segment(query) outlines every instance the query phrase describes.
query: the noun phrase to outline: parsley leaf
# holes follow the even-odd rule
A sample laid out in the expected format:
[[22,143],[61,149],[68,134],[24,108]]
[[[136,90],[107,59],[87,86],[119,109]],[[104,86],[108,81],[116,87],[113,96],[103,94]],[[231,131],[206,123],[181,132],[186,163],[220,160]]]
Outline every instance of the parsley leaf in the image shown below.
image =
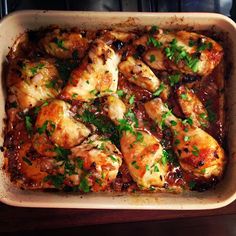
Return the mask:
[[88,182],[86,178],[83,178],[80,183],[79,185],[79,189],[84,192],[86,193],[90,192],[90,185],[89,187]]
[[133,105],[131,104],[133,104],[135,100],[135,96],[133,94],[129,99],[129,104]]
[[180,78],[180,74],[175,74],[173,75],[169,75],[168,77],[170,81],[170,85],[173,86],[179,82]]
[[153,96],[158,96],[162,93],[165,88],[164,84],[162,82],[159,87],[153,94]]
[[155,61],[156,60],[155,55],[151,54],[153,55],[150,55],[150,61],[151,63]]
[[25,123],[26,129],[29,134],[32,134],[33,130],[32,120],[30,116],[25,116]]
[[195,156],[199,156],[199,150],[197,146],[193,146],[192,154]]
[[152,34],[156,33],[157,29],[158,31],[158,26],[154,25],[153,25],[150,30],[149,33]]
[[132,165],[135,169],[139,169],[140,168],[137,163],[138,162],[134,161],[131,163]]
[[166,165],[168,162],[168,152],[165,150],[163,150],[162,153],[161,161],[163,165]]
[[123,90],[117,90],[116,92],[119,97],[123,97],[125,94]]
[[76,160],[79,168],[82,169],[83,169],[84,160],[82,160],[82,159],[78,157]]
[[189,125],[193,125],[193,121],[191,117],[189,117],[185,119],[181,122],[184,124],[184,125],[188,123]]
[[147,45],[151,45],[151,43],[154,47],[161,48],[162,44],[162,43],[158,41],[154,38],[153,37],[149,37],[147,43]]
[[65,178],[65,176],[61,174],[56,174],[58,175],[49,175],[44,178],[44,182],[48,182],[48,181],[52,182],[53,185],[57,188],[61,188],[61,187],[64,182]]
[[66,49],[64,45],[65,41],[57,38],[54,38],[53,41],[58,47],[64,50],[68,50],[67,47]]
[[31,166],[32,166],[32,162],[30,161],[31,160],[26,157],[24,157],[22,158],[24,162]]

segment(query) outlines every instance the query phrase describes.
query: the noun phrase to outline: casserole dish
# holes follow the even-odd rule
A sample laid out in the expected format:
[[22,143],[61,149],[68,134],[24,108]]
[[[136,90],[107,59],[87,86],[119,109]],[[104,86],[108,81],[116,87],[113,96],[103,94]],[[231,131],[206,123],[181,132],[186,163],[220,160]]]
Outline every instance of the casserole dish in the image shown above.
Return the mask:
[[[19,206],[40,207],[62,207],[85,208],[115,208],[119,209],[123,208],[128,209],[207,209],[221,207],[233,201],[236,195],[234,184],[234,173],[235,163],[233,155],[234,151],[233,136],[234,124],[230,122],[233,121],[234,109],[233,101],[235,95],[229,89],[226,94],[230,94],[231,99],[227,105],[230,109],[230,113],[226,113],[229,120],[229,129],[232,133],[228,132],[229,158],[229,165],[223,180],[215,189],[204,193],[195,193],[185,192],[179,195],[165,193],[145,194],[141,193],[129,195],[125,194],[119,195],[112,193],[99,193],[86,195],[58,193],[35,192],[23,191],[14,188],[5,177],[3,171],[1,173],[1,200],[6,203]],[[99,29],[110,28],[126,30],[130,30],[148,25],[157,25],[163,28],[173,29],[190,28],[197,30],[210,30],[214,25],[214,31],[222,31],[227,32],[229,40],[235,38],[234,23],[225,17],[215,14],[181,14],[149,14],[129,13],[129,18],[126,13],[107,13],[81,12],[56,12],[34,11],[14,13],[1,22],[2,53],[1,57],[3,62],[10,46],[11,46],[18,35],[26,30],[39,28],[54,24],[64,27],[69,26],[69,27],[78,26],[82,29]],[[230,89],[234,90],[232,81],[234,70],[230,80]],[[230,55],[235,56],[235,49],[233,44]],[[8,27],[15,30],[7,32]],[[1,104],[2,112],[4,109],[4,103]],[[1,119],[4,117],[4,113],[2,113]],[[2,97],[4,95],[2,88]],[[0,100],[4,101],[4,97]]]

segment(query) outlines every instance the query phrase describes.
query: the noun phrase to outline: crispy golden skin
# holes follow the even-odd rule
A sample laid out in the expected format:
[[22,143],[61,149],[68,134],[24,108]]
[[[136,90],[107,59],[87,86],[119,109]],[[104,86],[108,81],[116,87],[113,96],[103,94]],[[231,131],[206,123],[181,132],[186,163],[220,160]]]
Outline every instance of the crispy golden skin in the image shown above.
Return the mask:
[[[147,112],[151,119],[155,120],[158,125],[164,122],[171,130],[173,134],[174,138],[173,143],[173,147],[175,152],[178,157],[181,167],[186,171],[198,177],[203,177],[208,178],[216,176],[221,177],[222,175],[226,160],[223,148],[221,147],[215,139],[203,130],[198,127],[189,125],[184,125],[181,120],[175,117],[168,108],[168,107],[164,105],[161,99],[157,98],[150,101],[145,104],[145,108]],[[175,122],[173,126],[173,121]]]
[[75,56],[79,58],[83,58],[87,49],[88,49],[89,45],[89,43],[87,39],[83,37],[80,33],[71,33],[63,32],[59,29],[55,29],[54,31],[49,33],[42,39],[40,43],[46,52],[52,56],[54,56],[61,59],[66,59],[71,58]]
[[88,53],[88,57],[84,59],[83,63],[77,68],[72,72],[71,77],[67,84],[61,93],[64,98],[70,100],[89,101],[94,99],[99,96],[107,95],[113,93],[117,90],[118,78],[118,69],[117,67],[120,60],[120,56],[114,52],[114,50],[108,46],[103,41],[98,39],[94,43]]
[[[108,140],[98,136],[99,135],[93,135],[88,139],[78,146],[72,148],[72,153],[71,158],[75,160],[80,159],[82,164],[81,165],[82,169],[86,172],[83,177],[87,180],[88,184],[94,192],[100,191],[104,191],[115,179],[117,175],[119,168],[122,163],[122,156],[120,152],[115,145]],[[89,175],[85,174],[90,173]]]
[[206,128],[209,127],[208,114],[206,109],[203,105],[202,103],[193,91],[194,90],[188,89],[188,88],[184,86],[180,86],[177,90],[177,92],[178,100],[182,110],[186,117],[191,117],[192,120],[194,125],[198,127]]
[[148,66],[140,60],[136,59],[132,58],[134,57],[128,56],[126,60],[121,62],[119,65],[119,71],[131,82],[135,84],[152,92],[156,91],[160,84],[159,80]]
[[[138,39],[133,43],[136,45],[143,45],[147,50],[143,57],[144,61],[152,68],[159,70],[164,70],[171,69],[178,70],[184,73],[189,74],[196,74],[202,76],[206,76],[210,74],[213,70],[220,62],[222,58],[223,54],[223,48],[216,42],[210,38],[203,35],[191,32],[183,31],[177,31],[176,33],[172,33],[164,32],[161,29],[159,32],[151,36],[152,38],[160,44],[160,46],[147,49],[147,44],[151,45],[153,44],[148,42],[149,36],[145,35]],[[193,66],[193,62],[189,61],[189,57],[196,58],[198,61],[194,70]],[[180,53],[182,52],[181,56],[175,58],[175,55]],[[173,43],[173,40],[175,40],[175,46],[172,47]],[[186,53],[190,55],[187,59]],[[151,60],[151,56],[156,59]],[[187,65],[186,61],[189,63]]]
[[[83,124],[73,118],[69,109],[71,105],[61,100],[53,100],[47,105],[41,108],[37,117],[35,126],[40,134],[48,133],[47,134],[52,143],[60,146],[64,148],[70,148],[80,143],[90,134],[90,130]],[[39,147],[45,144],[40,143]],[[43,153],[46,155],[48,153]],[[37,146],[34,147],[37,149]]]
[[162,163],[161,159],[163,150],[161,145],[159,141],[153,136],[145,132],[140,132],[144,138],[138,142],[135,134],[128,132],[124,132],[120,141],[121,145],[121,149],[126,163],[130,172],[130,173],[134,180],[139,185],[141,189],[149,189],[153,187],[163,188],[165,183],[165,177],[167,173],[168,169],[168,165]]
[[24,60],[20,63],[22,65],[13,64],[9,69],[7,80],[7,84],[10,90],[16,97],[16,99],[22,109],[31,108],[42,103],[44,101],[50,98],[52,98],[59,94],[62,82],[59,76],[57,69],[54,64],[54,60],[45,59],[41,59],[36,61]]

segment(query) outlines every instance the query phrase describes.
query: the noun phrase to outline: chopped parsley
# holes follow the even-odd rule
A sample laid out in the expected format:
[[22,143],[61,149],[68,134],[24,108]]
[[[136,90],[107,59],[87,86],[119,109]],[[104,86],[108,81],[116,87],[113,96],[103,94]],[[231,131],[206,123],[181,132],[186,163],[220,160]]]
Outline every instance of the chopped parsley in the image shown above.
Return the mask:
[[169,75],[168,77],[170,81],[170,86],[173,86],[179,82],[180,78],[180,74],[175,74],[173,75]]
[[[115,126],[115,124],[105,116],[103,115],[96,115],[92,112],[88,110],[85,110],[82,115],[77,115],[77,117],[81,119],[84,122],[89,123],[95,125],[100,133],[105,134],[109,134],[109,138],[112,142],[118,146],[119,146],[119,128]],[[120,123],[124,123],[123,119]]]
[[179,143],[180,145],[180,140],[179,139],[175,139],[174,144],[176,147]]
[[147,45],[151,45],[151,43],[154,47],[161,48],[162,44],[162,43],[158,41],[154,38],[153,37],[149,37],[147,43]]
[[173,111],[169,110],[168,111],[162,114],[162,118],[160,124],[160,125],[163,129],[165,126],[165,122],[166,118],[170,116],[172,113],[172,112]]
[[211,123],[212,122],[216,121],[217,117],[216,113],[213,111],[212,107],[213,103],[212,105],[212,100],[208,100],[206,103],[206,108],[208,115],[208,119]]
[[146,171],[150,171],[150,167],[147,163],[145,167]]
[[188,183],[190,190],[193,190],[196,186],[196,182],[195,181],[191,181]]
[[170,60],[176,62],[174,63],[179,63],[180,60],[184,60],[186,65],[190,68],[191,68],[193,72],[197,72],[198,68],[197,65],[199,61],[199,59],[190,55],[183,47],[184,46],[178,46],[177,44],[177,40],[175,37],[171,42],[169,46],[170,47],[166,47],[165,50],[166,57]]
[[42,69],[44,66],[44,64],[43,63],[39,63],[39,64],[31,68],[30,69],[31,72],[33,76],[38,72],[38,70]]
[[48,105],[49,104],[46,100],[42,105],[34,108],[34,113],[37,114],[38,114],[38,113],[41,109],[43,107]]
[[177,124],[177,122],[173,120],[171,120],[170,123],[172,126],[176,126]]
[[199,117],[203,119],[207,120],[207,114],[206,113],[202,113],[198,115],[200,116]]
[[132,165],[135,169],[139,169],[139,167],[136,161],[134,161],[131,163]]
[[157,164],[155,164],[154,167],[154,172],[159,172],[159,169]]
[[18,106],[16,101],[15,101],[11,103],[9,103],[9,108],[17,108]]
[[168,162],[168,152],[165,150],[163,150],[162,153],[161,161],[163,165],[166,165]]
[[135,100],[135,96],[133,94],[129,99],[129,104],[133,105],[131,104],[133,104]]
[[202,43],[198,46],[197,51],[200,52],[206,50],[211,50],[213,46],[211,42],[205,42],[203,43]]
[[56,90],[58,90],[57,85],[57,80],[55,79],[53,80],[52,80],[48,82],[47,82],[45,86],[48,88],[52,88]]
[[56,152],[57,156],[61,158],[65,158],[66,157],[70,154],[71,154],[71,151],[67,149],[65,149],[61,147],[58,146],[54,148],[54,152]]
[[152,34],[156,33],[157,29],[158,31],[158,26],[154,25],[153,25],[149,31],[150,34]]
[[197,146],[193,146],[192,154],[195,156],[199,156],[199,150]]
[[78,157],[76,160],[77,164],[79,168],[79,169],[83,169],[84,160],[82,160],[82,159]]
[[191,117],[189,117],[185,119],[181,122],[185,125],[186,124],[193,125],[193,121]]
[[155,55],[151,54],[153,55],[150,55],[150,61],[151,63],[155,61],[156,60]]
[[48,182],[49,181],[57,188],[61,188],[64,182],[65,178],[65,176],[61,174],[56,174],[58,175],[49,175],[44,178],[44,182]]
[[109,155],[109,158],[114,162],[118,162],[118,158],[117,160],[113,155]]
[[73,93],[72,96],[73,100],[74,99],[79,95],[77,93]]
[[186,142],[190,140],[190,137],[188,136],[184,136],[184,141]]
[[64,45],[65,41],[57,38],[54,38],[53,41],[57,46],[58,47],[64,50],[68,50],[67,47],[66,49]]
[[88,182],[86,178],[83,178],[80,183],[79,185],[79,189],[84,192],[86,193],[90,192],[90,185],[89,187]]
[[136,137],[136,142],[143,142],[143,140],[144,138],[142,133],[141,132],[137,132],[135,133]]
[[132,127],[129,123],[128,120],[124,119],[120,119],[119,121],[118,119],[119,123],[118,127],[117,127],[120,133],[121,135],[123,131],[127,131],[133,134],[135,133]]
[[131,121],[135,123],[135,127],[137,128],[138,126],[138,120],[134,112],[133,112],[129,109],[127,113],[125,115],[128,119],[129,117]]
[[26,157],[24,157],[22,158],[24,162],[31,166],[32,166],[32,162],[30,161],[31,160]]
[[192,47],[197,44],[196,43],[194,40],[190,39],[188,44],[191,48]]
[[162,93],[165,88],[164,84],[162,82],[159,87],[153,94],[153,96],[158,96]]
[[32,134],[33,130],[32,120],[30,116],[25,116],[25,123],[26,129],[29,134]]
[[73,60],[78,60],[79,58],[79,54],[78,50],[74,50],[72,53],[72,56]]
[[[52,134],[55,130],[56,126],[54,122],[50,120],[46,120],[42,126],[37,129],[37,130],[39,134],[44,134],[42,133],[46,132],[48,136],[51,136]],[[48,126],[49,124],[49,128]]]
[[123,97],[125,94],[123,90],[117,90],[116,92],[119,97]]
[[183,94],[180,94],[181,99],[186,100],[187,100],[188,96],[187,98],[187,94],[181,93]]

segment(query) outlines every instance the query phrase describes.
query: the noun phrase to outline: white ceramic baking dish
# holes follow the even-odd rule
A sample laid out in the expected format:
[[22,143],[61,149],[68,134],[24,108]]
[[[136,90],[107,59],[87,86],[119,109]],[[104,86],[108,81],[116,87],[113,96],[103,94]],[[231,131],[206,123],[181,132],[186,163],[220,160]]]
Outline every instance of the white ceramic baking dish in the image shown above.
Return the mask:
[[[231,20],[223,15],[210,13],[142,13],[114,12],[110,13],[98,12],[79,12],[57,11],[22,11],[11,14],[3,19],[0,24],[0,68],[1,76],[3,73],[3,64],[9,49],[20,34],[29,29],[35,29],[53,24],[63,27],[72,27],[76,26],[82,29],[93,29],[116,28],[123,30],[127,30],[148,25],[157,25],[164,28],[174,29],[172,28],[180,29],[192,26],[194,30],[204,30],[211,29],[214,25],[214,30],[228,32],[229,42],[232,41],[230,48],[229,58],[233,63],[232,73],[229,80],[227,94],[226,93],[229,108],[226,115],[229,122],[228,142],[229,156],[229,162],[224,179],[217,185],[216,189],[201,193],[195,192],[188,192],[181,194],[154,193],[152,194],[129,194],[94,193],[86,195],[59,193],[52,193],[36,191],[28,191],[17,189],[11,184],[2,169],[3,159],[2,152],[0,158],[0,198],[1,202],[11,205],[17,206],[38,207],[71,208],[85,208],[142,209],[199,209],[210,209],[222,207],[234,201],[236,197],[236,125],[234,121],[236,117],[236,44],[236,24]],[[0,82],[0,131],[4,126],[3,120],[5,116],[4,103],[4,76]],[[0,138],[0,146],[3,142],[3,134]]]

